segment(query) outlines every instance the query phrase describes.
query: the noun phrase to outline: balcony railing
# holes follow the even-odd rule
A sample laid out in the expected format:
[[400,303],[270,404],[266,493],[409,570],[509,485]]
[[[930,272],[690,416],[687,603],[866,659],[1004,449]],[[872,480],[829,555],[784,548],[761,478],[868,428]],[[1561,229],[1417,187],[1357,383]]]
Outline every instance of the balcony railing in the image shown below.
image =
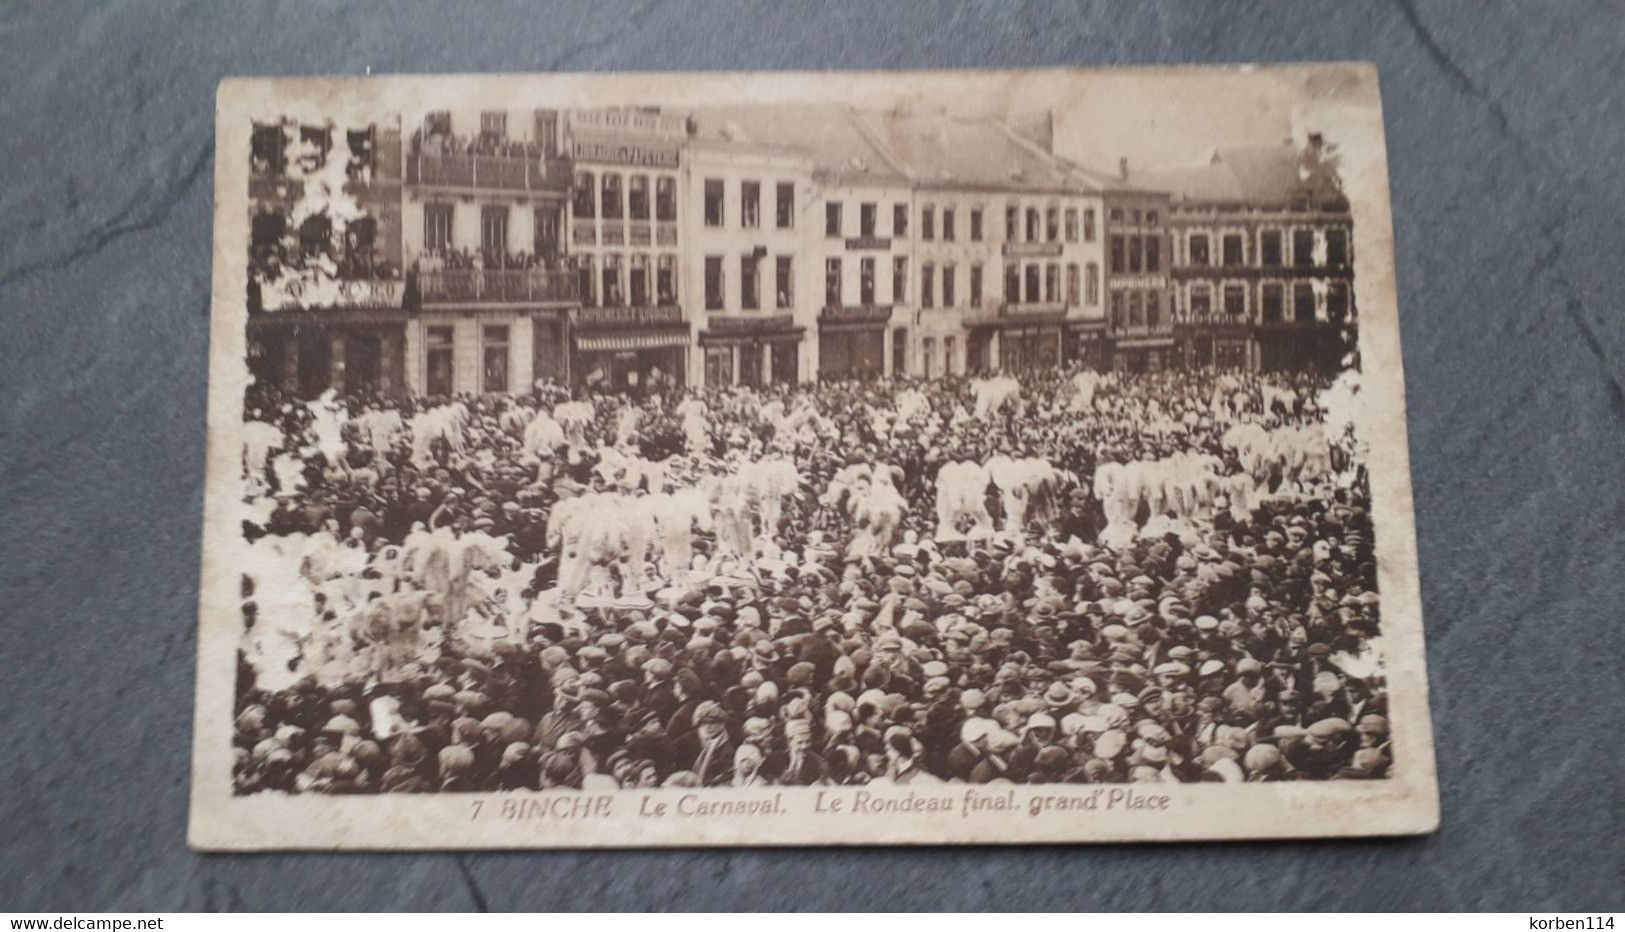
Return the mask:
[[423,304],[472,303],[532,303],[577,301],[579,294],[579,280],[574,272],[533,269],[501,269],[491,270],[457,269],[422,273],[418,279]]
[[407,157],[406,174],[408,183],[422,186],[562,193],[568,189],[571,173],[568,163],[557,158],[529,158],[461,153],[437,154],[419,153]]

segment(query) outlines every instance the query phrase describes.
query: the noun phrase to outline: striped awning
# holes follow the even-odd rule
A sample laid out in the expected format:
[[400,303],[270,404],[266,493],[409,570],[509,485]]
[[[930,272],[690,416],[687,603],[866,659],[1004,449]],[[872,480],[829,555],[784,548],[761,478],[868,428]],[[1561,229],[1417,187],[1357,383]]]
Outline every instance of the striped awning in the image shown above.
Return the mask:
[[686,331],[646,332],[633,333],[579,334],[575,337],[576,350],[590,352],[607,352],[682,347],[688,346],[688,337]]

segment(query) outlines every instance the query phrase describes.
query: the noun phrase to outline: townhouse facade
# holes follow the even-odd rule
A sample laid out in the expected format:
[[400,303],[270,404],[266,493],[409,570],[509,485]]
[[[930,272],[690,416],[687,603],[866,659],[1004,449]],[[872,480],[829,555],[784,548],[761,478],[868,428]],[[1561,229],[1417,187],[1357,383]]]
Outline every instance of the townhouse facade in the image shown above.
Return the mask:
[[1170,191],[1170,222],[1176,358],[1179,365],[1260,371],[1306,368],[1336,369],[1354,343],[1349,325],[1355,318],[1350,206],[1325,158],[1323,139],[1313,135],[1302,149],[1289,145],[1219,150],[1205,167],[1146,180]]
[[[257,126],[251,176],[250,356],[256,375],[307,398],[328,389],[429,395],[525,393],[544,380],[606,392],[672,385],[757,387],[830,380],[979,375],[1065,365],[1133,372],[1197,366],[1252,370],[1335,365],[1349,346],[1345,324],[1353,318],[1351,232],[1346,201],[1318,149],[1226,150],[1196,171],[1103,175],[1054,155],[1048,116],[1012,123],[928,114],[873,114],[834,106],[808,108],[427,110],[356,127]],[[338,188],[354,207],[324,212],[304,196],[318,182]],[[302,264],[322,267],[333,280],[320,287],[292,281]],[[334,231],[328,213],[351,218]]]

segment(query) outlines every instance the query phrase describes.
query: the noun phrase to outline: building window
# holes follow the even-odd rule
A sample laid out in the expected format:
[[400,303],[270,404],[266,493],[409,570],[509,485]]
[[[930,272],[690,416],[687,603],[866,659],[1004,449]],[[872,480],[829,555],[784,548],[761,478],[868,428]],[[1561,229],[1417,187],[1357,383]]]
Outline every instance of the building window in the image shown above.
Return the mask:
[[1266,267],[1279,267],[1283,264],[1282,257],[1282,233],[1278,230],[1265,230],[1260,233],[1260,264]]
[[826,307],[837,307],[842,305],[843,284],[842,279],[842,262],[840,258],[828,258],[826,262],[826,291],[824,303]]
[[724,222],[725,192],[723,179],[705,179],[704,186],[704,224],[708,227],[721,227]]
[[1005,237],[1007,241],[1016,241],[1019,237],[1019,208],[1015,205],[1010,205],[1006,207],[1005,226]]
[[1127,237],[1128,257],[1128,271],[1132,273],[1139,273],[1143,270],[1142,237],[1132,235]]
[[1261,308],[1262,320],[1267,323],[1277,323],[1283,321],[1284,305],[1284,293],[1282,285],[1275,283],[1266,283],[1261,286]]
[[481,208],[481,238],[482,248],[493,257],[505,257],[507,253],[508,213],[510,208],[504,206],[486,206]]
[[279,175],[283,173],[285,164],[285,136],[281,124],[254,124],[251,137],[251,171],[256,174],[266,174]]
[[1154,331],[1161,327],[1162,319],[1160,293],[1152,291],[1145,294],[1146,305],[1146,319],[1148,328]]
[[1315,298],[1313,287],[1307,283],[1294,284],[1293,301],[1294,319],[1301,322],[1310,322],[1316,320],[1315,305]]
[[934,287],[935,269],[932,263],[923,263],[921,269],[920,303],[922,308],[934,308]]
[[873,203],[861,203],[860,208],[860,237],[869,238],[876,236],[877,216],[877,205]]
[[556,261],[561,251],[561,236],[559,210],[556,204],[542,204],[533,209],[533,244],[535,254],[548,263]]
[[971,208],[969,217],[970,231],[970,238],[972,241],[979,242],[983,240],[983,232],[984,212],[981,207]]
[[508,392],[509,382],[509,336],[510,328],[506,325],[488,325],[482,328],[483,366],[482,391],[489,393]]
[[944,357],[943,374],[948,375],[954,374],[956,362],[957,339],[952,336],[945,336],[943,340],[943,353]]
[[838,202],[828,202],[826,206],[826,237],[837,238],[842,237],[842,205]]
[[908,277],[908,259],[904,257],[893,257],[892,288],[894,304],[906,304],[906,288]]
[[594,261],[592,255],[584,255],[575,259],[581,301],[586,306],[596,306],[596,282],[594,272]]
[[724,306],[724,281],[723,260],[721,256],[706,256],[705,261],[705,306],[707,310],[721,310]]
[[447,250],[453,247],[453,216],[454,204],[432,203],[424,206],[424,246],[430,250]]
[[777,256],[775,263],[775,277],[776,309],[789,309],[793,307],[794,294],[793,271],[793,256]]
[[645,221],[650,220],[649,180],[647,175],[634,175],[628,181],[628,201],[630,219]]
[[1090,306],[1098,306],[1100,293],[1100,271],[1097,263],[1091,262],[1086,266],[1085,301]]
[[742,181],[741,186],[741,227],[746,228],[755,228],[760,226],[760,183],[756,181]]
[[1025,267],[1025,283],[1026,303],[1035,304],[1042,302],[1041,291],[1041,268],[1036,262]]
[[1246,312],[1246,290],[1244,285],[1238,284],[1226,284],[1223,290],[1223,303],[1224,313],[1231,317],[1242,317]]
[[921,374],[927,378],[932,378],[936,375],[935,360],[935,338],[928,336],[922,338],[922,370]]
[[978,308],[982,307],[983,285],[983,264],[974,262],[970,268],[969,291],[969,302],[972,308]]
[[629,270],[629,294],[631,306],[642,307],[649,305],[649,277],[648,256],[641,254],[635,254],[630,257]]
[[1044,300],[1048,303],[1057,303],[1061,300],[1060,287],[1060,268],[1058,263],[1048,263],[1045,269],[1045,279]]
[[1046,211],[1046,241],[1055,242],[1060,238],[1060,208],[1051,205]]
[[601,214],[604,219],[611,220],[622,219],[624,215],[622,199],[622,179],[618,173],[606,173],[602,179]]
[[1065,237],[1068,242],[1077,242],[1079,238],[1079,231],[1078,212],[1076,208],[1067,208],[1064,213]]
[[1028,208],[1026,214],[1026,241],[1035,242],[1040,240],[1041,228],[1041,214],[1037,208]]
[[1075,263],[1070,263],[1067,267],[1066,292],[1066,302],[1072,306],[1078,306],[1081,302],[1081,283],[1079,266]]
[[602,303],[607,307],[621,306],[625,303],[622,289],[620,257],[613,254],[602,256]]
[[1293,230],[1293,256],[1294,264],[1298,267],[1312,267],[1314,263],[1314,231],[1306,229]]
[[954,241],[956,238],[956,213],[954,209],[945,207],[942,212],[942,237],[944,241]]
[[1206,285],[1193,285],[1190,292],[1190,315],[1193,320],[1204,321],[1212,316],[1212,296],[1210,286]]
[[1189,236],[1188,244],[1189,264],[1193,266],[1208,266],[1211,261],[1208,236],[1204,234],[1193,234]]
[[1348,283],[1343,281],[1334,281],[1329,283],[1326,295],[1326,311],[1327,319],[1334,323],[1342,323],[1349,317],[1349,290]]
[[1113,274],[1123,274],[1126,270],[1126,262],[1124,238],[1122,235],[1112,235],[1110,239],[1109,259],[1110,263],[1110,269]]
[[425,137],[442,136],[449,136],[452,131],[452,120],[450,111],[431,111],[425,115],[422,126],[422,130]]
[[921,208],[921,238],[928,241],[935,239],[935,207],[928,205]]
[[907,353],[908,333],[907,328],[898,327],[892,331],[892,367],[894,375],[904,375],[907,371]]
[[[951,263],[945,263],[942,269],[942,306],[947,308],[956,306],[956,267]],[[945,234],[947,229],[945,224]]]
[[1084,209],[1083,216],[1083,223],[1084,225],[1083,234],[1085,242],[1094,242],[1096,237],[1096,216],[1093,208]]
[[893,224],[893,236],[897,238],[906,238],[908,234],[909,216],[909,209],[907,204],[898,203],[894,205]]
[[425,345],[426,385],[427,393],[432,396],[443,396],[453,394],[454,328],[450,326],[432,326],[427,329]]
[[660,306],[674,306],[678,304],[677,291],[677,284],[676,257],[671,255],[661,255],[657,261],[657,277],[656,281],[657,301]]
[[1348,264],[1348,239],[1346,230],[1333,228],[1325,231],[1326,259],[1326,266],[1333,268],[1345,268]]
[[1125,296],[1123,291],[1112,291],[1110,299],[1110,322],[1113,329],[1121,328],[1124,324],[1124,312]]
[[1110,221],[1115,224],[1119,224],[1123,222],[1124,216],[1123,209],[1119,207],[1114,207],[1109,210],[1108,216]]
[[761,307],[758,270],[758,258],[752,254],[745,254],[740,257],[740,288],[741,308],[747,310],[757,310]]
[[594,175],[590,172],[579,172],[575,177],[575,184],[572,194],[572,214],[575,219],[593,219],[596,215],[596,183]]
[[776,185],[776,227],[780,229],[789,229],[794,227],[795,209],[795,189],[794,184],[781,182]]
[[1145,265],[1147,273],[1156,273],[1160,271],[1160,252],[1161,238],[1156,235],[1144,237],[1145,259]]
[[1137,290],[1128,292],[1128,323],[1131,328],[1141,328],[1144,324],[1144,315],[1142,293]]
[[486,111],[480,113],[480,134],[490,139],[499,140],[506,138],[507,113],[502,111]]
[[1021,302],[1021,275],[1020,266],[1016,263],[1006,263],[1004,271],[1004,299],[1007,304],[1016,304]]
[[657,177],[655,184],[656,194],[656,220],[663,222],[674,222],[677,218],[675,183],[673,177]]
[[1145,225],[1149,227],[1156,227],[1159,222],[1159,212],[1156,210],[1147,210],[1145,217]]
[[1245,265],[1243,237],[1239,234],[1226,234],[1221,239],[1222,264],[1227,267],[1239,267]]
[[726,346],[713,346],[707,348],[705,354],[705,377],[707,386],[721,387],[733,385],[733,348]]
[[867,306],[875,304],[876,266],[874,257],[865,257],[860,260],[860,304]]

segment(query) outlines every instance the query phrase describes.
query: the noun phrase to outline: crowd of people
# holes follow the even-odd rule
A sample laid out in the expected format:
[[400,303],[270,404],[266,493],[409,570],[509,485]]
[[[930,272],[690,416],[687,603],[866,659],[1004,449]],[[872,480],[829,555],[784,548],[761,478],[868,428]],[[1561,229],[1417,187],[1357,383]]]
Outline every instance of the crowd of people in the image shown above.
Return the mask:
[[1055,370],[996,380],[887,381],[580,397],[550,384],[525,397],[287,399],[265,385],[249,389],[243,616],[235,727],[235,791],[363,793],[679,786],[1266,781],[1383,778],[1391,765],[1371,521],[1364,472],[1327,400],[1349,394],[1323,377],[1177,372],[1110,376]]

